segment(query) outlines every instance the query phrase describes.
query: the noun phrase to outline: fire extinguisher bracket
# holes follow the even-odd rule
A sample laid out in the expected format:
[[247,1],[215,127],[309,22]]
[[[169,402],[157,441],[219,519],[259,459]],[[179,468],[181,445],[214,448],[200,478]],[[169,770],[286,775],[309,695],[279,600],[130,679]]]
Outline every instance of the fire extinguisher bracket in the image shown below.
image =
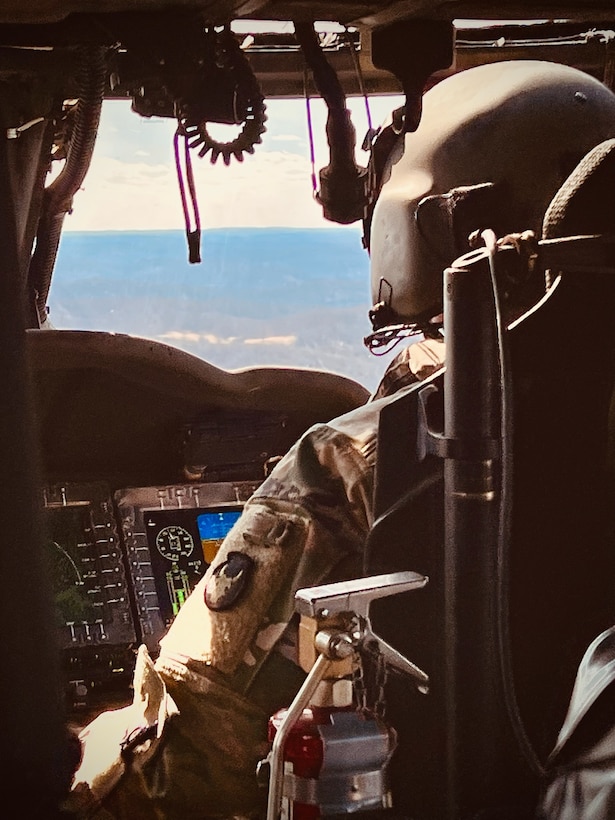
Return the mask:
[[295,608],[297,612],[314,617],[325,617],[337,613],[352,613],[368,618],[370,604],[373,600],[422,588],[429,582],[427,577],[411,571],[405,571],[362,578],[300,589],[295,595]]
[[320,685],[326,678],[335,678],[342,670],[339,665],[366,647],[379,653],[384,663],[410,676],[421,693],[428,693],[428,675],[373,632],[369,615],[371,600],[423,588],[429,579],[415,572],[400,572],[298,590],[295,597],[295,610],[310,622],[304,634],[312,636],[316,657],[300,690],[277,724],[270,754],[260,767],[261,776],[269,772],[267,820],[279,820],[283,800],[306,808],[305,818],[390,807],[390,794],[386,779],[387,764],[396,746],[396,732],[379,719],[354,710],[331,712],[329,721],[317,727],[322,751],[322,764],[316,778],[306,771],[301,777],[284,763],[285,745],[297,723],[311,704]]
[[385,770],[376,770],[371,772],[350,773],[318,778],[301,778],[291,773],[284,774],[284,796],[291,801],[308,805],[319,805],[322,816],[346,813],[350,811],[362,811],[390,808],[390,796]]
[[[300,615],[313,618],[324,625],[330,619],[343,614],[349,615],[357,626],[353,634],[349,636],[354,648],[358,650],[362,646],[373,646],[383,657],[386,664],[413,678],[420,692],[427,693],[429,684],[428,675],[373,632],[369,615],[370,605],[373,600],[423,588],[428,582],[428,577],[410,571],[373,576],[298,590],[295,596],[295,609]],[[326,650],[316,644],[321,654],[326,654]],[[328,657],[332,659],[347,656],[338,654]],[[338,636],[336,646],[341,646],[343,642]]]
[[390,806],[390,794],[386,774],[386,767],[396,745],[395,732],[376,719],[369,719],[354,711],[333,713],[329,723],[319,727],[323,748],[323,764],[318,778],[299,777],[290,772],[284,774],[283,795],[293,802],[319,806],[322,815],[327,815],[386,808]]

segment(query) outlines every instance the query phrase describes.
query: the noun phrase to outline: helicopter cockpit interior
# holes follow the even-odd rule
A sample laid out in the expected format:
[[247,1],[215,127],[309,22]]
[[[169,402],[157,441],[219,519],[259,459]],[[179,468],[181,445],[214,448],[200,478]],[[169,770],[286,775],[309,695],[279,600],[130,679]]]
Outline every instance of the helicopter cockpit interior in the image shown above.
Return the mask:
[[[609,3],[445,0],[298,2],[112,0],[101,7],[93,0],[7,0],[0,10],[0,203],[0,377],[3,381],[0,434],[2,504],[0,562],[6,585],[0,617],[3,657],[8,673],[1,683],[3,784],[16,801],[37,788],[43,813],[57,800],[57,762],[66,716],[80,724],[100,710],[129,699],[136,647],[143,642],[151,653],[211,561],[252,493],[305,430],[365,404],[370,390],[347,376],[308,368],[254,367],[230,372],[160,342],[116,333],[53,329],[46,307],[64,221],[89,169],[103,99],[129,99],[136,116],[169,118],[178,122],[177,150],[186,158],[182,188],[188,258],[200,261],[202,225],[194,218],[190,155],[227,165],[256,151],[265,127],[265,100],[320,95],[327,104],[330,163],[319,174],[317,200],[326,219],[337,224],[360,223],[369,249],[370,222],[393,144],[420,123],[422,94],[445,78],[478,64],[535,58],[575,66],[615,90],[615,16]],[[579,581],[575,571],[583,551],[565,550],[582,531],[597,543],[604,542],[603,485],[585,478],[611,442],[606,430],[613,364],[608,317],[613,297],[610,287],[596,284],[595,292],[567,291],[513,334],[511,359],[524,374],[523,388],[515,395],[517,433],[526,444],[517,458],[515,540],[525,544],[513,569],[520,578],[527,567],[531,602],[536,609],[561,545],[569,581],[544,596],[550,606],[563,588],[570,597],[570,618],[554,616],[553,636],[585,607],[593,585]],[[409,495],[406,480],[416,451],[416,417],[425,418],[426,398],[390,408],[381,421],[381,455],[367,573],[408,569],[398,552],[400,531],[428,544],[443,540],[442,471],[428,469],[426,496]],[[368,134],[369,168],[355,162],[356,132],[346,112],[346,96],[402,93],[406,106],[385,129]],[[490,719],[469,714],[476,704],[472,681],[459,678],[460,709],[473,725],[469,746],[448,738],[450,778],[457,786],[466,776],[460,761],[467,749],[485,763],[498,739],[481,744]],[[566,373],[587,364],[571,337],[590,331],[601,351],[588,369],[593,384],[569,389]],[[456,801],[475,805],[462,786],[446,805],[431,798],[441,773],[430,770],[420,801],[449,820],[458,818]],[[387,602],[378,610],[385,634],[414,615]],[[209,135],[209,123],[234,124],[237,138],[225,144]],[[293,21],[294,35],[262,32],[261,22]],[[417,763],[432,740],[403,757],[395,776],[402,784],[404,766]],[[391,703],[402,713],[406,689],[392,681]],[[520,755],[506,736],[506,765],[517,766]],[[537,426],[545,431],[540,452],[527,445]],[[581,299],[591,329],[574,326]],[[319,34],[320,19],[338,24],[338,33]],[[557,654],[537,653],[530,663],[550,663]],[[532,715],[532,692],[524,691],[522,707]],[[513,606],[523,607],[523,589],[515,586]],[[468,637],[473,619],[491,616],[473,612],[464,623]],[[544,350],[543,358],[526,367],[535,349]],[[375,543],[389,543],[392,549],[373,552]],[[48,183],[51,164],[63,169]],[[582,498],[577,519],[568,509]],[[471,400],[456,413],[473,413]],[[574,438],[563,457],[562,440]],[[545,515],[535,527],[538,503]],[[442,445],[438,456],[456,457]]]

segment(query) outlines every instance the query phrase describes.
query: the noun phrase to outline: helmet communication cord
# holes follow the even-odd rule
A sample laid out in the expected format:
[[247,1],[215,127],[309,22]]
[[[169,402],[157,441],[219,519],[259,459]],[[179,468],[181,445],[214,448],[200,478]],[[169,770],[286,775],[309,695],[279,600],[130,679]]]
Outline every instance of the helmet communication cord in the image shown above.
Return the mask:
[[[182,124],[178,121],[178,126],[174,136],[174,152],[178,182],[185,221],[190,263],[201,263],[200,247],[201,239],[201,224],[189,147],[189,138]],[[180,139],[183,139],[184,151],[184,160],[186,177],[194,219],[194,227],[192,228],[185,187],[181,160]]]

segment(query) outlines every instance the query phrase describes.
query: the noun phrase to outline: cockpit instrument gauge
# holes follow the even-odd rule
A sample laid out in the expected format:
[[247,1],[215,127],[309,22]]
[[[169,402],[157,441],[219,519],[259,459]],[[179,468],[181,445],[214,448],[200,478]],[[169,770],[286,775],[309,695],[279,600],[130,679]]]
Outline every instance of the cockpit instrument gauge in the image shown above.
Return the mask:
[[194,542],[192,536],[187,530],[179,526],[173,525],[165,527],[158,532],[155,543],[158,550],[163,557],[173,562],[177,562],[182,557],[186,557],[190,556],[194,549]]
[[151,652],[159,651],[159,642],[188,597],[204,576],[220,545],[240,516],[244,504],[259,485],[253,481],[215,482],[133,488],[116,491],[115,500],[120,517],[128,568],[133,584],[135,606],[143,642]]

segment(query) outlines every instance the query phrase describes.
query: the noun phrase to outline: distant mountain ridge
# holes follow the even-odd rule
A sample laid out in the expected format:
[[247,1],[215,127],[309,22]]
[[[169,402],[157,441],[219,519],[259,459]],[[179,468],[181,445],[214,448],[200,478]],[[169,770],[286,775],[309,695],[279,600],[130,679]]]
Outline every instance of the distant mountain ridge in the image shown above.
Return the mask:
[[182,231],[120,232],[66,232],[63,236],[49,299],[51,321],[54,327],[122,332],[152,338],[177,346],[225,369],[268,364],[325,369],[348,375],[372,390],[384,369],[385,362],[370,355],[361,342],[370,329],[367,313],[370,303],[369,258],[362,246],[360,231],[353,229],[232,228],[203,231],[201,265],[189,265],[185,235]]

